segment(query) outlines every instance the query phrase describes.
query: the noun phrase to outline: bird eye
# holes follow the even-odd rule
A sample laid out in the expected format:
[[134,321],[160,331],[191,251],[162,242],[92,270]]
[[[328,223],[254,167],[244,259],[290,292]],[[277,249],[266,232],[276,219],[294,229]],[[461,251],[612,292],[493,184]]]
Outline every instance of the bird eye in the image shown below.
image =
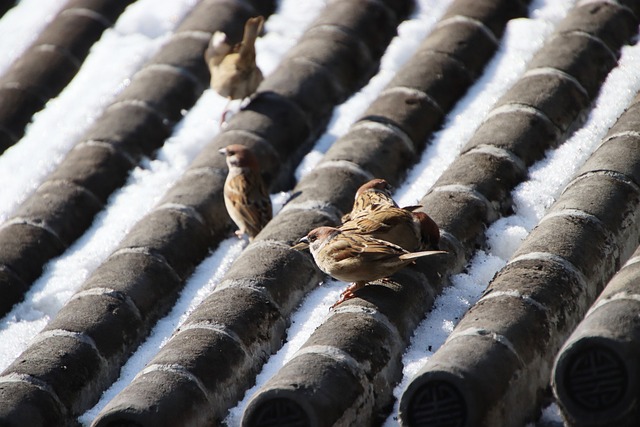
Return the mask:
[[317,238],[318,237],[314,235],[310,235],[309,237],[308,235],[308,239],[310,243],[314,242]]

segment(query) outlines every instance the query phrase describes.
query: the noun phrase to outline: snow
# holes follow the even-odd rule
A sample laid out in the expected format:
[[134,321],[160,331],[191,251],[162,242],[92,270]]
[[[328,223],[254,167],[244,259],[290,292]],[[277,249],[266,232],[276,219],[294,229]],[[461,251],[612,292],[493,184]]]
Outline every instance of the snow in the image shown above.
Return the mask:
[[213,255],[209,257],[199,265],[194,274],[188,281],[177,302],[169,314],[160,320],[153,329],[148,339],[142,344],[121,369],[120,377],[109,389],[105,391],[98,403],[79,417],[79,422],[88,426],[109,401],[115,397],[120,391],[130,383],[167,341],[172,333],[182,324],[188,315],[215,287],[220,281],[235,259],[245,246],[245,242],[234,238],[223,241]]
[[[403,380],[393,393],[399,398],[410,380],[444,342],[457,322],[478,299],[496,272],[505,265],[522,241],[541,219],[577,170],[595,150],[602,139],[640,89],[640,79],[635,71],[640,65],[640,46],[623,47],[619,66],[611,72],[602,88],[594,109],[589,115],[586,123],[556,150],[550,150],[545,157],[530,168],[529,179],[516,187],[512,194],[514,201],[514,215],[497,220],[486,232],[487,248],[477,252],[469,264],[466,272],[452,277],[453,286],[448,288],[436,299],[434,308],[427,318],[417,329],[412,339],[412,343],[403,357]],[[509,25],[503,47],[508,48],[511,37],[516,37],[516,43],[521,43],[535,28],[526,29],[529,20],[518,20]],[[543,419],[561,421],[558,412],[551,408],[543,412]],[[410,199],[398,197],[402,204],[410,204],[420,198]],[[529,16],[546,16],[548,10],[539,10]],[[557,10],[558,2],[549,1],[551,8]],[[391,427],[395,423],[390,416],[386,425]],[[443,160],[434,159],[433,164],[438,166]],[[448,128],[440,133],[442,138],[448,132]],[[474,116],[464,117],[467,124]],[[510,65],[521,61],[507,60]],[[533,3],[534,8],[544,2]],[[492,66],[501,59],[496,57]],[[465,110],[456,119],[465,115]]]
[[[223,241],[213,254],[203,261],[189,280],[171,312],[157,323],[149,337],[122,368],[119,380],[107,391],[96,405],[80,417],[80,421],[88,425],[114,396],[131,382],[135,376],[166,342],[171,335],[201,301],[212,291],[244,247],[246,242],[238,241],[235,237]],[[299,2],[284,3],[274,25],[269,18],[265,23],[265,28],[268,33],[257,41],[258,65],[262,67],[266,76],[274,69],[278,59],[291,47],[302,33],[302,29],[308,25],[324,3],[317,0],[314,5],[306,4],[306,14],[302,14]],[[176,144],[177,149],[194,137],[193,130],[202,129],[200,134],[208,142],[220,129],[211,117],[220,117],[227,101],[208,89],[196,106],[186,115],[181,129],[177,132],[176,139],[180,138],[180,133],[184,134],[182,144]],[[274,211],[277,212],[287,196],[277,193],[274,197]],[[272,52],[270,61],[262,62],[260,54],[264,45],[264,50]],[[165,156],[167,162],[175,156]],[[301,20],[300,16],[305,16],[305,20]],[[184,163],[181,172],[187,164]]]
[[[416,204],[452,162],[499,98],[513,85],[525,70],[527,62],[540,47],[553,30],[553,24],[565,15],[572,2],[536,1],[530,7],[530,17],[511,21],[508,25],[498,52],[487,66],[483,74],[448,116],[442,130],[436,133],[431,144],[425,151],[420,162],[409,173],[404,185],[394,195],[400,206]],[[503,258],[493,252],[479,251],[469,264],[467,273],[455,275],[451,278],[452,286],[444,290],[443,294],[436,299],[433,309],[426,320],[416,330],[410,346],[403,357],[404,373],[403,381],[395,390],[396,398],[400,396],[413,376],[446,339],[464,313],[478,298],[494,274],[505,264],[508,258],[528,232],[518,233],[504,226],[498,233],[508,233],[508,239],[504,239],[508,248],[498,245],[502,251]],[[562,3],[565,8],[557,8]]]
[[[89,56],[75,77],[59,96],[51,100],[42,111],[36,113],[23,139],[0,156],[0,180],[3,184],[3,190],[0,194],[0,222],[4,222],[14,209],[31,194],[46,177],[63,159],[67,152],[77,143],[84,133],[102,112],[129,83],[132,76],[168,39],[171,31],[192,6],[195,0],[140,0],[125,10],[114,27],[106,30],[100,40],[93,46]],[[39,19],[39,13],[32,16],[18,16],[29,27],[29,19]],[[9,17],[12,9],[0,22],[0,27]],[[148,21],[152,21],[156,24],[151,29]],[[22,1],[18,7],[30,2]],[[112,55],[118,51],[117,59]],[[13,37],[0,37],[5,40]]]
[[[126,9],[113,28],[107,29],[70,85],[35,116],[23,139],[0,156],[0,223],[4,222],[22,201],[28,197],[65,156],[92,123],[128,83],[135,72],[161,47],[182,17],[190,10],[196,0],[139,0]],[[464,273],[453,276],[451,285],[437,298],[433,310],[418,327],[402,360],[404,368],[402,381],[393,392],[398,399],[412,377],[447,338],[465,311],[477,300],[495,273],[504,265],[600,141],[640,87],[640,46],[625,47],[618,67],[610,74],[586,123],[569,140],[532,167],[529,179],[513,190],[514,214],[496,221],[486,232],[487,246],[474,254]],[[220,130],[218,120],[227,101],[208,89],[178,125],[155,159],[146,159],[131,174],[125,186],[113,194],[106,209],[98,215],[91,228],[61,256],[51,261],[22,302],[0,321],[0,372],[13,362],[95,268],[113,251],[124,236],[164,195],[208,141]],[[534,0],[528,18],[513,20],[508,27],[498,52],[474,86],[447,117],[443,129],[435,134],[420,160],[394,195],[401,206],[417,203],[457,155],[501,95],[520,77],[528,61],[571,7],[573,0]],[[382,62],[380,70],[363,89],[336,109],[327,129],[295,172],[298,179],[310,172],[335,140],[344,134],[420,44],[453,0],[419,0],[414,15],[401,25]],[[79,418],[87,426],[102,408],[132,380],[189,314],[215,287],[247,242],[228,238],[197,268],[170,313],[158,322],[149,337],[122,368],[120,377],[96,405]],[[293,356],[315,329],[330,315],[329,308],[345,285],[331,279],[310,293],[293,315],[285,346],[267,361],[253,386],[231,411],[226,421],[229,426],[238,426],[242,412],[255,392]],[[257,41],[257,61],[267,76],[324,6],[327,0],[282,0],[277,12],[265,22],[266,35]],[[22,0],[0,20],[0,74],[4,71],[62,6],[63,0]],[[554,405],[544,411],[543,417],[548,423],[561,420]],[[272,194],[276,210],[286,201],[287,193]],[[397,403],[385,426],[396,425]]]
[[369,83],[345,102],[336,108],[325,133],[320,137],[315,145],[301,162],[296,171],[296,179],[300,179],[312,170],[336,139],[345,134],[353,122],[364,113],[367,107],[387,85],[395,73],[404,63],[410,59],[412,53],[416,51],[425,36],[443,14],[453,0],[418,0],[416,4],[416,9],[413,16],[398,26],[398,35],[391,42],[381,60],[380,71],[370,79]]
[[[24,138],[0,157],[0,178],[5,185],[0,196],[0,218],[3,222],[21,201],[28,197],[78,140],[83,132],[126,84],[130,78],[161,45],[178,22],[178,18],[189,10],[193,0],[142,0],[126,10],[121,17],[126,23],[107,30],[93,48],[87,60],[69,86],[42,111],[37,113]],[[92,227],[60,257],[49,263],[44,272],[27,294],[24,302],[17,305],[0,323],[0,339],[5,343],[0,349],[0,370],[4,370],[28,345],[30,341],[58,311],[84,280],[111,252],[133,224],[156,203],[161,195],[159,191],[168,189],[215,130],[213,122],[207,130],[208,115],[206,108],[193,108],[193,113],[201,115],[181,144],[175,142],[186,120],[159,153],[156,160],[143,162],[142,166],[133,171],[128,183],[111,197],[109,207],[98,215]],[[145,4],[163,31],[153,30],[159,36],[153,39],[142,31],[147,28],[146,15],[139,12]],[[113,60],[113,51],[118,51],[118,61]],[[211,97],[203,97],[199,103],[203,103]]]
[[30,45],[37,37],[44,27],[51,21],[66,2],[66,0],[49,0],[44,2],[40,0],[21,0],[17,5],[7,11],[0,21],[0,75],[4,74],[9,67]]

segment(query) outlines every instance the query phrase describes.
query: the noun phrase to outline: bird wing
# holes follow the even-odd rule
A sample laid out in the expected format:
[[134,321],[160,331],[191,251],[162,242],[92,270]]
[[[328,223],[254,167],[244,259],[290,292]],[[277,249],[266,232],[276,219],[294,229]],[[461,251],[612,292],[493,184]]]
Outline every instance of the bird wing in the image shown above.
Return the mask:
[[372,212],[365,218],[371,221],[386,225],[386,226],[391,227],[401,223],[405,223],[413,221],[413,217],[411,211],[402,208],[392,207],[387,207]]
[[230,183],[227,190],[232,191],[238,195],[232,202],[239,215],[244,219],[245,225],[249,234],[255,235],[272,219],[272,206],[270,197],[262,180],[257,180],[255,176],[249,175],[237,175]]
[[388,242],[363,235],[348,233],[341,233],[342,238],[333,240],[331,244],[331,251],[337,262],[355,257],[365,257],[371,261],[379,261],[400,256],[398,255],[409,253],[398,246]]
[[333,239],[331,241],[325,248],[325,249],[333,259],[337,262],[348,260],[355,256],[359,253],[359,249],[354,245],[348,235],[344,234],[339,235],[341,236],[345,236],[345,238]]
[[341,231],[346,232],[353,232],[363,234],[368,234],[385,231],[389,229],[389,226],[380,221],[375,218],[367,217],[361,217],[345,222],[340,228]]
[[412,219],[412,213],[407,210],[390,206],[386,206],[376,208],[378,209],[367,211],[362,211],[340,227],[341,231],[356,232],[363,234],[383,233],[400,224],[405,223],[411,223]]
[[258,222],[262,229],[272,218],[272,205],[268,190],[263,180],[260,178],[255,186],[251,190],[252,194],[251,198],[254,202],[255,207],[259,217]]
[[361,247],[361,254],[377,260],[381,260],[399,256],[408,253],[408,252],[399,246],[386,241],[372,238],[368,238],[366,239],[362,239],[363,244]]

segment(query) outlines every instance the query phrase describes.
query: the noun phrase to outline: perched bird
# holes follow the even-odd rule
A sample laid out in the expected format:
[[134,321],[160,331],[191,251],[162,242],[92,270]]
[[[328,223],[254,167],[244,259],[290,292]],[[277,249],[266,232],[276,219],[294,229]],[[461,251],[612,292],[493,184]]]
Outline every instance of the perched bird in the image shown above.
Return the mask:
[[340,300],[335,303],[333,307],[348,299],[354,297],[354,292],[370,282],[376,280],[386,278],[402,268],[414,262],[415,258],[445,253],[444,251],[430,251],[410,252],[392,243],[361,234],[344,232],[337,228],[331,227],[320,227],[311,231],[298,242],[304,247],[309,246],[312,255],[320,270],[337,279],[352,283],[341,295]]
[[[356,192],[354,199],[354,203],[352,211],[342,216],[341,221],[344,224],[357,219],[366,217],[370,213],[375,210],[379,210],[385,207],[398,207],[391,195],[391,187],[386,180],[377,178],[371,180],[360,186]],[[295,247],[299,250],[307,249],[308,245],[299,241]],[[348,225],[349,231],[356,231],[354,223]]]
[[226,156],[226,160],[229,170],[224,187],[224,199],[226,208],[231,218],[239,229],[235,234],[239,237],[246,233],[251,241],[272,218],[272,206],[267,187],[261,175],[258,160],[250,149],[242,145],[232,144],[219,151]]
[[254,93],[263,79],[263,74],[256,64],[255,42],[262,28],[264,19],[261,15],[248,19],[245,24],[242,41],[232,46],[228,44],[226,34],[219,31],[215,32],[205,53],[205,59],[211,75],[210,86],[218,93],[229,100],[221,118],[221,123],[224,123],[228,105],[231,100],[243,99]]
[[384,207],[398,207],[392,197],[391,193],[392,189],[390,184],[384,179],[377,178],[369,181],[359,187],[355,194],[353,207],[351,211],[342,217],[342,222],[344,223],[354,218],[358,215],[363,215],[370,211]]
[[[430,249],[438,250],[439,229],[433,220],[426,214],[422,212],[414,212],[420,205],[399,208],[391,195],[391,187],[385,179],[372,179],[358,189],[354,198],[354,205],[352,211],[341,218],[343,222],[339,229],[344,232],[363,234],[399,245],[404,249],[411,252]],[[300,250],[304,248],[304,243],[300,243],[296,246]]]
[[366,235],[395,244],[410,252],[425,250],[438,250],[439,230],[435,222],[424,212],[410,210],[393,206],[386,207],[356,215],[354,219],[349,220],[339,227],[340,231]]

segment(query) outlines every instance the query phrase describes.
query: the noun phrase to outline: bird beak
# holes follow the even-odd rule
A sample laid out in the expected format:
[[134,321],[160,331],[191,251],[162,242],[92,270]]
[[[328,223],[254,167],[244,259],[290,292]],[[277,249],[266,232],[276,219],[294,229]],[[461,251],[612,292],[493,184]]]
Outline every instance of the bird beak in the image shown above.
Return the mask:
[[307,249],[309,246],[309,242],[307,237],[306,236],[298,240],[297,244],[296,244],[291,248],[301,251]]
[[218,150],[219,153],[225,155],[227,154],[227,152],[226,148],[221,148],[223,149]]

